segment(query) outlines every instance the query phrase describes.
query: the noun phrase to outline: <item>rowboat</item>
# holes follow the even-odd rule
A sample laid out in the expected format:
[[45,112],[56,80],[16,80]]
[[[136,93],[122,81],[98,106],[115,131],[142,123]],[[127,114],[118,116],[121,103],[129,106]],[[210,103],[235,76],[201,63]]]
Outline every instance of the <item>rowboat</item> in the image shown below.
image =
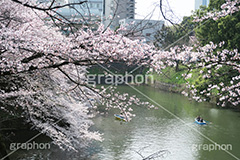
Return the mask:
[[114,114],[114,117],[118,120],[127,122],[125,121],[127,121],[125,117],[117,114]]
[[197,121],[196,117],[195,119],[195,123],[199,124],[200,125],[206,125],[207,124],[206,121],[203,120],[203,122]]

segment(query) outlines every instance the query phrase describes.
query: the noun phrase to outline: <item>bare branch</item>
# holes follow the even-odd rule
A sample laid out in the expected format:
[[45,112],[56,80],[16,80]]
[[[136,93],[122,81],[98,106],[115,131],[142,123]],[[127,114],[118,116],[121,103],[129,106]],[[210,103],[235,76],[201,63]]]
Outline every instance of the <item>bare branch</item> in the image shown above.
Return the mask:
[[56,9],[63,8],[69,6],[76,5],[80,5],[87,2],[88,1],[83,1],[76,3],[68,3],[63,5],[57,6],[52,7],[53,4],[55,0],[51,2],[53,3],[47,8],[43,8],[35,6],[30,5],[27,3],[23,4],[21,1],[17,0],[11,0],[14,2],[18,3],[22,5],[30,8],[39,10],[44,11],[48,11]]

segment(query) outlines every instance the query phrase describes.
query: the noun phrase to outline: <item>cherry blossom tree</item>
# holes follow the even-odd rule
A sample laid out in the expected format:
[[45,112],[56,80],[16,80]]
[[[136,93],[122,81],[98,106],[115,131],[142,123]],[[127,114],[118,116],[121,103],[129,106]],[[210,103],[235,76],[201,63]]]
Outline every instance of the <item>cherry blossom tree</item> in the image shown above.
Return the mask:
[[[211,99],[215,99],[218,105],[224,106],[229,105],[235,106],[239,106],[240,102],[240,82],[239,78],[240,68],[240,55],[237,49],[228,50],[223,46],[225,42],[220,42],[218,45],[211,42],[203,46],[196,44],[193,46],[176,46],[171,48],[170,51],[166,51],[162,52],[160,51],[152,56],[152,65],[155,70],[159,72],[167,66],[177,66],[176,61],[179,61],[188,69],[187,74],[183,75],[183,76],[187,82],[186,86],[189,88],[189,92],[184,91],[183,94],[191,97],[197,101],[210,101]],[[200,17],[196,17],[195,21],[197,22],[212,18],[212,19],[216,20],[227,15],[231,15],[239,11],[239,0],[232,1],[228,0],[221,7],[222,10],[208,13],[204,16]],[[200,75],[198,79],[194,85],[188,82],[188,78],[190,78],[192,74],[192,69],[199,69]]]
[[[194,99],[199,102],[205,101],[209,101],[213,96],[218,97],[217,104],[223,106],[229,105],[238,106],[240,102],[240,91],[239,87],[240,83],[239,77],[240,79],[240,65],[239,63],[240,59],[240,55],[237,49],[232,51],[226,49],[220,50],[218,49],[224,44],[222,43],[216,45],[212,43],[202,47],[198,46],[194,47],[187,47],[187,46],[171,48],[171,51],[166,51],[163,55],[162,53],[154,55],[152,63],[154,68],[159,72],[167,66],[176,66],[176,60],[181,61],[183,65],[187,67],[188,71],[186,75],[181,75],[187,80],[187,86],[190,90],[189,94],[185,91],[182,93],[187,96],[190,96]],[[191,73],[192,69],[199,69],[200,75],[198,81],[205,81],[202,83],[196,83],[196,86],[189,83],[187,79],[191,77]],[[228,79],[223,79],[226,74]],[[231,75],[229,80],[229,74]]]
[[[239,79],[240,77],[240,63],[239,65],[240,55],[237,50],[230,51],[226,49],[219,51],[219,47],[223,44],[216,45],[212,43],[203,47],[193,48],[195,47],[186,47],[182,48],[178,47],[172,48],[171,52],[166,52],[163,57],[158,55],[154,56],[154,63],[155,67],[161,70],[163,67],[171,65],[176,65],[175,61],[176,59],[182,62],[188,69],[187,75],[183,75],[187,82],[187,86],[190,90],[190,93],[183,92],[186,96],[190,96],[197,101],[201,102],[204,101],[209,101],[211,97],[216,94],[218,98],[216,103],[219,105],[225,106],[230,104],[238,107],[240,101],[239,96],[240,92],[239,87],[240,83]],[[201,76],[199,77],[199,81],[205,81],[202,83],[196,84],[196,86],[190,84],[187,80],[191,75],[191,70],[198,68],[200,71]],[[224,76],[228,78],[224,80]],[[229,80],[229,74],[231,75]]]
[[[15,115],[18,108],[22,112],[21,116],[24,116],[36,129],[52,138],[54,143],[63,149],[76,150],[88,144],[88,140],[101,140],[100,134],[89,129],[93,123],[90,118],[94,116],[92,109],[96,108],[97,102],[106,106],[106,109],[111,108],[117,108],[121,110],[129,120],[134,115],[130,113],[133,110],[129,107],[133,104],[143,105],[148,103],[140,102],[138,98],[127,94],[117,93],[113,94],[112,87],[98,89],[87,84],[87,67],[96,64],[101,64],[116,61],[122,61],[128,64],[147,64],[151,55],[152,47],[137,40],[131,40],[118,33],[125,28],[120,27],[116,32],[104,27],[97,22],[98,28],[95,32],[88,27],[92,25],[87,24],[80,27],[72,21],[58,13],[57,9],[74,4],[56,5],[54,0],[49,3],[36,3],[36,1],[26,0],[1,0],[0,5],[0,71],[1,79],[0,98],[1,110],[8,112],[10,114]],[[67,27],[71,32],[67,35],[62,32],[62,27]],[[86,1],[81,1],[73,5],[81,5]]]
[[[189,85],[190,93],[184,93],[190,95],[198,101],[205,101],[215,91],[219,96],[219,104],[224,105],[228,103],[236,106],[240,103],[239,76],[240,69],[239,58],[239,52],[236,50],[228,50],[224,49],[220,50],[222,43],[218,44],[211,43],[204,46],[176,46],[171,48],[170,51],[158,51],[152,45],[145,44],[138,40],[132,40],[122,35],[123,26],[116,31],[113,31],[97,23],[93,25],[98,26],[96,31],[90,30],[91,25],[87,24],[77,24],[72,19],[68,19],[56,11],[63,7],[74,5],[72,4],[56,5],[55,0],[45,3],[37,3],[31,0],[2,0],[0,3],[0,77],[1,84],[0,93],[0,102],[2,110],[14,115],[16,110],[20,109],[22,114],[36,129],[52,138],[54,143],[63,149],[76,150],[80,147],[88,144],[88,140],[101,140],[101,134],[90,130],[90,126],[93,124],[90,118],[94,116],[92,109],[96,108],[98,102],[108,108],[117,108],[121,110],[129,120],[133,116],[131,104],[154,106],[146,102],[142,102],[135,96],[130,95],[126,93],[119,93],[113,92],[114,87],[102,88],[87,85],[87,68],[95,64],[101,65],[110,62],[121,61],[127,64],[139,64],[149,66],[160,72],[165,66],[174,66],[179,61],[187,67],[190,73],[192,68],[201,68],[202,78],[206,79],[207,85],[207,89],[203,89],[199,86]],[[215,79],[222,76],[227,73],[227,71],[231,71],[232,77],[228,82],[224,83]],[[239,1],[235,1],[237,2],[229,8],[229,14],[237,11],[234,7],[238,7]],[[66,28],[70,30],[70,34],[64,34],[62,28]],[[79,1],[76,5],[82,5],[86,1]],[[221,70],[222,66],[227,66],[228,70]]]

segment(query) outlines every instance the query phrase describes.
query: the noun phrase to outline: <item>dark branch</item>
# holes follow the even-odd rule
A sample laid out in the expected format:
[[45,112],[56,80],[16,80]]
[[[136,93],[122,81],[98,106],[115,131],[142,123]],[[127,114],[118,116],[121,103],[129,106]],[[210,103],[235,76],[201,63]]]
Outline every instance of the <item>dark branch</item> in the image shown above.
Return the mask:
[[47,11],[55,9],[63,8],[69,6],[76,5],[80,5],[87,2],[88,1],[82,1],[78,3],[70,3],[58,6],[52,7],[52,3],[50,6],[51,7],[45,8],[43,8],[35,6],[29,5],[28,3],[24,4],[20,1],[18,0],[11,0],[14,2],[18,3],[22,5],[30,8],[39,10],[43,11]]

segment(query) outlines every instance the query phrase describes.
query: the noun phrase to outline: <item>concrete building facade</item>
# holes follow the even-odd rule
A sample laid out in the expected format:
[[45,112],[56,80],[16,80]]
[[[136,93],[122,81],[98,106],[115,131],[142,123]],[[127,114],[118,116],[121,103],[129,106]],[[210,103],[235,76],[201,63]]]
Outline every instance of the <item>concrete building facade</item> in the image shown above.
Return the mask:
[[115,28],[119,27],[119,20],[122,19],[134,19],[135,17],[135,0],[104,0],[103,4],[104,4],[103,8],[104,8],[103,12],[104,18],[103,23],[105,26],[109,26],[112,29],[117,29]]

